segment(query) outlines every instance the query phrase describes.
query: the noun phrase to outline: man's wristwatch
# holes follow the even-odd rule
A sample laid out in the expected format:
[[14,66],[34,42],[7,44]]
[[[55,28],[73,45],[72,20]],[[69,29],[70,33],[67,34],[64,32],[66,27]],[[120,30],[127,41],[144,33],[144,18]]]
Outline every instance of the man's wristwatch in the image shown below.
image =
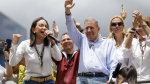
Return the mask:
[[9,62],[9,59],[5,59],[5,62]]

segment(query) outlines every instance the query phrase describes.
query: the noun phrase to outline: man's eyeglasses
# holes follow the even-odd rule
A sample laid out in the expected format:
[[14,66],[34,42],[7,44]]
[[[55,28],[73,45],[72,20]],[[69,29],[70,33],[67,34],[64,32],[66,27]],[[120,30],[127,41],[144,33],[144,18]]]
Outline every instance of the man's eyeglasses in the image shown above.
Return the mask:
[[111,27],[116,28],[117,24],[119,26],[117,27],[122,27],[123,26],[123,22],[120,22],[116,23],[111,23]]

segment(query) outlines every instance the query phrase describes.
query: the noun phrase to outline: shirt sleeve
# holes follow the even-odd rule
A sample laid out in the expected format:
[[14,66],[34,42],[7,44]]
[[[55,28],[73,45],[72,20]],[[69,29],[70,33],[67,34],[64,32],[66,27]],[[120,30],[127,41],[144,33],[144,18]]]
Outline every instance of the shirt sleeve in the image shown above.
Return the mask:
[[0,65],[0,82],[2,80],[4,75],[5,69],[5,68]]
[[125,48],[125,44],[124,43],[121,49],[122,55],[124,58],[130,58],[130,56],[132,56],[135,48],[137,47],[137,40],[133,38],[133,40],[130,48],[128,49],[129,48]]
[[56,61],[60,61],[62,58],[61,52],[57,45],[56,44],[51,48],[51,52],[53,57]]
[[109,77],[109,81],[112,77],[113,71],[115,71],[117,63],[118,63],[118,61],[116,57],[115,50],[116,50],[115,47],[111,41],[109,44],[108,50],[109,52],[107,54],[107,67],[110,72]]
[[[16,66],[21,60],[23,56],[24,50],[25,48],[24,47],[26,46],[22,41],[19,46],[17,45],[12,45],[12,47],[10,51],[9,60],[9,64],[12,66]],[[18,46],[18,47],[17,48],[17,46]]]
[[69,35],[78,48],[82,47],[81,46],[82,38],[82,33],[77,29],[71,16],[71,13],[70,15],[66,15],[66,22],[68,35]]

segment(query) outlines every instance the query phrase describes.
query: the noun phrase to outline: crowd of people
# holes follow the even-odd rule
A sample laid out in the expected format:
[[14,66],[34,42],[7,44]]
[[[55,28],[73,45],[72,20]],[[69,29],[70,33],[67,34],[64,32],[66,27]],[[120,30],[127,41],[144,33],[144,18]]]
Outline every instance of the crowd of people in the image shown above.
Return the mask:
[[[131,28],[127,29],[124,20],[126,19],[127,15],[122,5],[121,15],[116,15],[110,19],[110,22],[108,27],[109,33],[108,37],[103,37],[100,33],[100,26],[97,19],[90,17],[84,20],[84,28],[76,21],[71,12],[71,10],[75,5],[72,0],[65,0],[64,4],[65,12],[66,23],[67,33],[62,34],[59,42],[54,39],[58,37],[59,33],[59,29],[54,20],[52,23],[53,31],[49,30],[49,26],[48,22],[45,18],[41,17],[36,18],[32,23],[30,29],[30,38],[21,42],[20,44],[18,43],[20,38],[21,38],[21,34],[13,34],[13,40],[11,48],[7,51],[3,51],[6,60],[6,64],[5,68],[0,65],[0,77],[1,83],[9,80],[14,80],[18,84],[141,84],[145,83],[150,84],[150,71],[149,67],[150,67],[149,63],[150,55],[150,16],[142,16],[141,12],[137,10],[133,11],[133,18]],[[120,66],[117,72],[117,63],[121,63],[121,68]],[[114,78],[113,77],[114,72],[118,76]],[[73,47],[76,45],[77,46],[77,50]],[[14,73],[18,76],[13,77]],[[60,43],[60,48],[58,47]],[[55,36],[52,38],[51,36]]]

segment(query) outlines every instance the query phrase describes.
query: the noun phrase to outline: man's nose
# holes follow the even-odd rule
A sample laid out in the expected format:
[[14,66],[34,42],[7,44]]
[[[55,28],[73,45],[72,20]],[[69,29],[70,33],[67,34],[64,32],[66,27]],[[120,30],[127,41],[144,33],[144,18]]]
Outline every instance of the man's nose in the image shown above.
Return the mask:
[[87,28],[87,32],[90,32],[92,30],[89,28]]

